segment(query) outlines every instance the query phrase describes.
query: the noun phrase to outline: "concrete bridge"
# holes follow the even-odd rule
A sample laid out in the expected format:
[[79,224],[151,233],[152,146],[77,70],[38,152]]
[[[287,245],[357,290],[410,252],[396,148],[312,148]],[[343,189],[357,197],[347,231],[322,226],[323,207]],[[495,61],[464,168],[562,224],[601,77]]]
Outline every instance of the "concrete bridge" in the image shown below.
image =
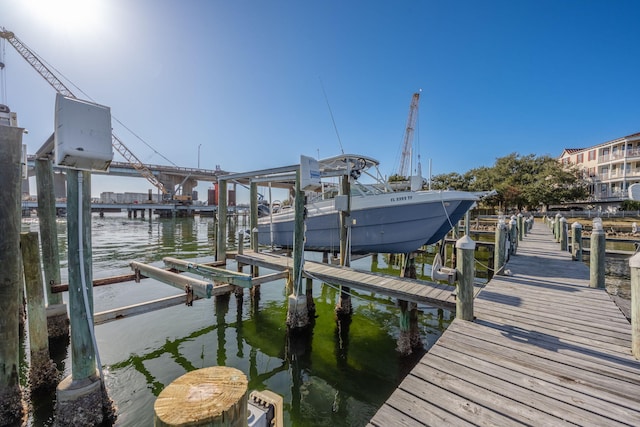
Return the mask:
[[[146,166],[169,191],[178,191],[177,187],[182,185],[182,195],[191,195],[193,189],[198,185],[198,181],[217,182],[218,176],[228,174],[229,172],[224,171],[218,167],[214,170],[208,169],[190,168],[162,165],[154,165],[146,164]],[[92,174],[97,174],[132,177],[141,177],[140,173],[129,163],[123,162],[112,162],[108,171],[104,172],[98,171],[93,171]],[[66,178],[64,174],[66,168],[54,166],[54,180],[55,194],[56,198],[62,198],[66,197]],[[29,155],[27,158],[28,172],[29,177],[35,176],[35,155]],[[22,193],[29,196],[29,179],[23,181]]]

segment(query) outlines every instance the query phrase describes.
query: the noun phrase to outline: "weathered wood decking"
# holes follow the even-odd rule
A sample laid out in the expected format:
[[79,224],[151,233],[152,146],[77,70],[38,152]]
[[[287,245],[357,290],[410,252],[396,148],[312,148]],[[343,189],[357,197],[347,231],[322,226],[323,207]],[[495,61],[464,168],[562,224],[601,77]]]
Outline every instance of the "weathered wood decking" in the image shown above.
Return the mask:
[[630,355],[631,329],[629,323],[604,290],[589,288],[589,270],[583,263],[572,261],[569,253],[561,252],[548,229],[539,223],[521,243],[516,256],[506,265],[511,275],[494,277],[475,299],[475,322],[468,322],[455,319],[439,340],[422,359],[372,418],[369,426],[470,425],[504,426],[509,425],[640,425],[640,363]]
[[[309,261],[304,262],[304,275],[333,284],[361,290],[373,292],[412,302],[451,309],[455,310],[456,301],[452,293],[456,287],[425,281],[396,277],[383,274],[361,271],[349,268]],[[238,262],[249,265],[253,265],[274,270],[282,270],[291,269],[293,265],[292,259],[288,257],[266,253],[257,253],[250,251],[235,257]],[[475,289],[475,294],[479,292],[482,286],[478,285]]]

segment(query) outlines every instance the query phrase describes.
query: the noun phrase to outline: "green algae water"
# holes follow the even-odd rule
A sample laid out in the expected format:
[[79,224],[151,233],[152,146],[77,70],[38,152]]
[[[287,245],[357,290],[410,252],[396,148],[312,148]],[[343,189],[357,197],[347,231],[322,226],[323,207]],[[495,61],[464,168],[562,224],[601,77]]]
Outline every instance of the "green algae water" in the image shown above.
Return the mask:
[[[399,331],[399,310],[391,298],[353,291],[353,315],[349,321],[338,322],[333,312],[340,292],[330,284],[313,281],[313,295],[316,311],[311,332],[288,335],[285,323],[287,298],[284,279],[262,285],[259,299],[252,300],[247,289],[241,299],[233,295],[196,301],[191,307],[181,305],[96,326],[95,330],[108,392],[118,409],[117,426],[153,426],[153,403],[162,389],[187,371],[215,365],[236,367],[247,375],[250,391],[268,389],[284,397],[285,426],[364,426],[424,353],[438,338],[453,318],[453,314],[445,310],[421,306],[419,320],[423,348],[408,357],[400,357],[395,349]],[[129,273],[128,263],[133,260],[160,265],[162,257],[170,256],[204,262],[212,260],[215,240],[212,218],[130,219],[123,214],[108,214],[103,218],[92,216],[93,269],[95,278]],[[182,291],[151,279],[145,279],[138,283],[130,282],[94,288],[94,311],[97,312],[182,293]],[[29,425],[52,425],[54,394],[34,401],[29,416]],[[355,268],[392,273],[398,269],[387,257],[380,255],[376,260],[366,256],[351,263]],[[70,353],[67,345],[58,345],[52,349],[63,377],[70,375]],[[66,281],[66,224],[62,221],[58,225],[63,281]],[[320,254],[307,254],[308,258],[320,260]],[[227,268],[236,270],[235,263],[228,263]],[[260,275],[272,272],[261,268]],[[418,270],[424,274],[424,268],[418,263]],[[31,229],[37,231],[37,224],[31,224]]]

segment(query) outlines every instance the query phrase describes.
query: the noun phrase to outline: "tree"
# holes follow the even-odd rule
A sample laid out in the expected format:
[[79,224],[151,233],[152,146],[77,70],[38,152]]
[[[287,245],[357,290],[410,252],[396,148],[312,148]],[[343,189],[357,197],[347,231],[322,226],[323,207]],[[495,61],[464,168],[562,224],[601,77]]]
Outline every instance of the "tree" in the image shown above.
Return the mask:
[[431,184],[431,188],[435,190],[443,190],[452,189],[465,191],[469,189],[469,184],[463,176],[456,172],[451,172],[453,173],[435,175],[432,177]]
[[470,170],[463,175],[455,172],[433,176],[432,189],[451,189],[471,191],[481,191],[496,190],[498,194],[484,202],[494,207],[497,203],[506,208],[529,209],[578,200],[583,200],[588,196],[587,183],[582,179],[580,171],[574,166],[567,167],[550,156],[536,156],[532,154],[522,156],[517,153],[513,153],[497,159],[493,167],[481,167]]

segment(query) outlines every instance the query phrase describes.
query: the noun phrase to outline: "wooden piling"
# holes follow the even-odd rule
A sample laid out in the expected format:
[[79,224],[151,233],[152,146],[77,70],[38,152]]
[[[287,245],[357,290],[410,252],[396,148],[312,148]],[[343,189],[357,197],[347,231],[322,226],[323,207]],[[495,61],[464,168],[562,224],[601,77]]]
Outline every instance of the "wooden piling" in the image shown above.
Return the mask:
[[300,187],[300,171],[299,167],[296,171],[295,197],[294,200],[294,216],[295,220],[293,246],[293,263],[292,278],[294,292],[289,295],[288,300],[288,310],[286,323],[289,328],[303,328],[309,325],[309,321],[306,298],[302,284],[303,253],[304,235],[304,224],[305,196]]
[[[340,265],[348,267],[350,266],[350,248],[347,243],[349,237],[350,227],[349,223],[350,219],[351,193],[348,174],[341,177],[341,195],[347,197],[347,210],[340,212]],[[350,294],[350,288],[341,286],[340,298],[335,310],[335,311],[338,316],[351,315],[353,311]]]
[[216,246],[216,261],[226,261],[226,238],[227,232],[226,228],[227,220],[227,181],[221,177],[218,180],[218,228]]
[[568,232],[567,221],[565,217],[561,217],[560,220],[559,230],[560,234],[560,248],[563,252],[568,250]]
[[476,244],[469,236],[465,235],[456,242],[457,260],[457,279],[458,285],[456,305],[456,317],[463,320],[472,321],[474,318],[473,305],[473,285],[475,274],[475,264],[474,253]]
[[510,243],[510,251],[509,251],[511,255],[515,255],[517,250],[517,224],[516,219],[512,217],[512,218],[509,223]]
[[175,380],[162,391],[154,404],[154,425],[158,427],[184,427],[213,426],[236,427],[247,426],[248,381],[244,373],[235,368],[224,366],[214,366],[189,372]]
[[[251,249],[255,252],[259,252],[258,227],[258,198],[257,183],[251,181],[250,188],[250,219],[249,224],[251,232]],[[252,266],[252,273],[253,277],[259,277],[259,266]]]
[[582,225],[577,221],[572,224],[572,260],[577,261],[582,261],[583,244],[582,237]]
[[606,235],[601,222],[602,221],[593,220],[592,232],[590,238],[590,287],[595,288],[605,288],[605,265],[606,255],[605,251],[606,247]]
[[38,207],[37,211],[41,238],[42,258],[44,270],[44,279],[48,302],[47,317],[48,334],[52,338],[69,337],[69,321],[66,306],[63,302],[61,294],[52,292],[52,287],[61,284],[60,269],[60,258],[59,254],[55,199],[53,166],[51,159],[35,159]]
[[494,261],[494,275],[502,275],[504,274],[503,270],[506,260],[505,261],[506,243],[506,226],[503,220],[499,220],[497,224],[495,232]]
[[21,202],[21,164],[22,136],[24,129],[0,125],[0,193],[3,199],[0,205],[0,273],[0,400],[0,425],[20,425],[25,412],[19,380],[19,317],[22,274],[19,254],[20,252]]
[[636,253],[636,254],[629,259],[631,282],[631,317],[632,339],[631,345],[633,356],[640,361],[640,253]]
[[29,327],[30,362],[29,381],[31,394],[36,394],[42,391],[52,391],[57,385],[58,372],[55,364],[51,359],[49,353],[49,339],[47,331],[47,321],[45,305],[44,289],[40,264],[38,233],[34,232],[21,233],[21,248],[27,300],[27,312]]
[[518,240],[521,241],[523,240],[524,233],[524,229],[523,216],[521,213],[518,213],[517,217],[518,235]]

